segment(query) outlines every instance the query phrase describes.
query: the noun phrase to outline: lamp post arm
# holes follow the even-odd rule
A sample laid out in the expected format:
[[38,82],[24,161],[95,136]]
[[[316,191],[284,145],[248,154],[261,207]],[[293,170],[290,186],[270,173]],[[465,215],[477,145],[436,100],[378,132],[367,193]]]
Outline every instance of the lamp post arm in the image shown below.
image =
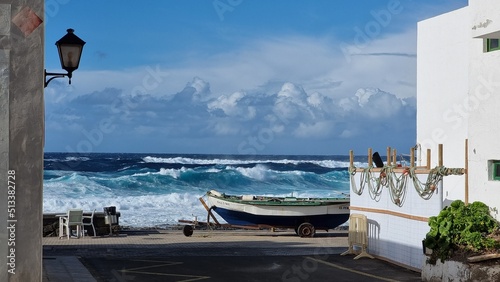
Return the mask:
[[[63,73],[54,73],[46,72],[46,70],[44,70],[44,88],[46,88],[50,82],[51,81],[56,78],[62,78],[66,76],[69,77],[69,84],[71,84],[71,76],[73,76],[69,72],[65,74]],[[47,80],[47,76],[52,76],[52,77]]]

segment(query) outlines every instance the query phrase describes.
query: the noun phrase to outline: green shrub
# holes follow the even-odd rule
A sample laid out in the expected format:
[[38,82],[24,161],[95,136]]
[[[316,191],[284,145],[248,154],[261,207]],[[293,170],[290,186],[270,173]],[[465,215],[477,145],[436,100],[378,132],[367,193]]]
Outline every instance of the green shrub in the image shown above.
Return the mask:
[[442,261],[451,257],[454,250],[461,249],[473,252],[478,252],[493,249],[500,247],[499,242],[487,236],[498,230],[498,222],[490,215],[488,206],[481,202],[475,202],[466,206],[461,200],[456,200],[449,206],[444,208],[438,215],[429,218],[430,231],[426,235],[424,242],[424,246],[433,250],[430,260],[432,264],[438,257]]

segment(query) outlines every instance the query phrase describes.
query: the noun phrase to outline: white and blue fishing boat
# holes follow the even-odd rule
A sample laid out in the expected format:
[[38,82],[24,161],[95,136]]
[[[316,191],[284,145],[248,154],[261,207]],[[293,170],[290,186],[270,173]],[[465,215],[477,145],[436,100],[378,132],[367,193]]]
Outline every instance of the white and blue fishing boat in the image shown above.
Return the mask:
[[350,213],[349,209],[350,201],[348,198],[309,198],[287,197],[274,197],[247,195],[237,196],[224,194],[214,190],[211,190],[206,194],[210,208],[223,218],[229,225],[287,228],[293,228],[300,237],[313,237],[316,230],[326,230],[333,229],[344,223],[348,220]]

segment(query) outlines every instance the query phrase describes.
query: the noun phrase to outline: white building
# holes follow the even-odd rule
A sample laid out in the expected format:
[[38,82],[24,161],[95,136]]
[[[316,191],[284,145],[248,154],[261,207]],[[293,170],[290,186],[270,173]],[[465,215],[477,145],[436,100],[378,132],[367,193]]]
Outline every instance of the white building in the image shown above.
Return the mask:
[[[450,168],[467,168],[468,175],[446,176],[430,198],[422,197],[415,185],[416,181],[406,184],[404,196],[394,201],[395,188],[386,187],[381,190],[373,189],[377,184],[370,179],[376,178],[380,180],[381,170],[371,169],[371,175],[363,174],[363,168],[352,175],[351,212],[367,216],[368,254],[418,270],[422,268],[426,258],[422,251],[422,241],[429,230],[428,217],[435,216],[450,202],[458,199],[468,202],[481,201],[492,208],[492,213],[499,221],[500,197],[500,120],[496,116],[500,111],[500,0],[469,0],[468,6],[418,23],[417,70],[417,142],[420,146],[417,155],[417,166],[427,166],[427,151],[431,152],[429,168],[438,167],[438,145],[443,144],[443,166]],[[418,176],[420,183],[426,183],[427,176],[425,172]],[[364,191],[360,184],[374,182],[365,186]]]
[[[500,2],[493,0],[470,0],[468,6],[418,23],[417,88],[417,142],[422,147],[422,159],[426,158],[426,149],[432,149],[432,167],[437,166],[437,144],[444,144],[444,164],[448,167],[465,167],[465,140],[468,139],[468,198],[466,194],[465,177],[449,176],[444,179],[444,193],[445,203],[457,199],[470,202],[481,201],[494,209],[500,209],[500,125],[496,116],[500,110]],[[493,215],[500,219],[495,210]]]

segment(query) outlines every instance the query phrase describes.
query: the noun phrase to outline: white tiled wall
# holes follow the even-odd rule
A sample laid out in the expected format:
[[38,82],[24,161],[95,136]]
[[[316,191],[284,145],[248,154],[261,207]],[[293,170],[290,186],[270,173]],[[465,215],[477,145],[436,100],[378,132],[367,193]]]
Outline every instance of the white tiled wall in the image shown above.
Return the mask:
[[[410,219],[397,215],[389,214],[393,212],[410,216],[424,217],[437,216],[442,209],[442,191],[441,184],[430,200],[424,200],[419,196],[414,187],[413,182],[409,181],[406,187],[406,198],[402,207],[395,205],[391,200],[388,188],[384,187],[380,199],[376,200],[371,198],[366,186],[362,194],[358,195],[351,192],[351,213],[363,214],[367,216],[369,229],[368,242],[369,242],[368,253],[414,268],[421,269],[423,260],[422,245],[422,241],[429,230],[428,222]],[[355,176],[356,185],[359,187],[361,173],[358,172]],[[425,183],[427,175],[419,175],[420,181]],[[369,209],[369,211],[356,210],[356,207],[365,209]],[[373,177],[378,177],[378,173],[373,173]]]

